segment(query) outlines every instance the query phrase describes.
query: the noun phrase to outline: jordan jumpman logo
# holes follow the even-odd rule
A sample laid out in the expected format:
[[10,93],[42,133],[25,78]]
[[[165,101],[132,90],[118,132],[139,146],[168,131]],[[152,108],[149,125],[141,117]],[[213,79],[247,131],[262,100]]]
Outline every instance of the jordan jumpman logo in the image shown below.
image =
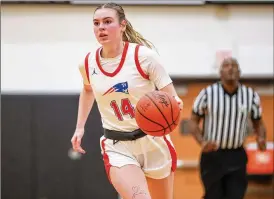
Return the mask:
[[95,72],[95,67],[92,74],[92,75],[96,74],[97,76],[96,70]]

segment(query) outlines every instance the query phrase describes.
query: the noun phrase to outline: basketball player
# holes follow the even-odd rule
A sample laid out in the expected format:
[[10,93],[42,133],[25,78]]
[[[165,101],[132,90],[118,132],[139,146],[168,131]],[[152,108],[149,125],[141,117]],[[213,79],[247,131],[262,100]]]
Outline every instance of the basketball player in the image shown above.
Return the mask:
[[93,54],[88,53],[80,66],[80,70],[84,84],[84,88],[80,95],[79,103],[78,118],[75,132],[71,140],[74,150],[81,153],[86,153],[81,146],[81,140],[84,134],[84,129],[86,121],[95,100],[97,102],[101,117],[105,135],[101,137],[100,143],[106,171],[110,181],[114,187],[123,199],[173,199],[173,183],[174,173],[176,166],[176,153],[169,136],[158,137],[154,137],[147,135],[140,130],[136,123],[134,109],[139,99],[146,93],[157,89],[168,93],[175,97],[175,98],[182,107],[182,102],[176,93],[172,81],[159,60],[157,53],[150,49],[153,46],[137,32],[133,28],[129,21],[126,18],[123,8],[115,3],[108,3],[96,8],[94,15],[94,32],[97,40],[102,46]]

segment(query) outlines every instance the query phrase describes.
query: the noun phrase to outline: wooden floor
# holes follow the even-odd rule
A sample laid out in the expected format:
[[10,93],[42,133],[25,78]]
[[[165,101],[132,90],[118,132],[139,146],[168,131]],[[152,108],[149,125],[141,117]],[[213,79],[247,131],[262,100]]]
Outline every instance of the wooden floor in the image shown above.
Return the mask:
[[251,183],[249,183],[249,185],[245,199],[273,199],[274,193],[273,188],[273,183],[269,185],[262,185]]
[[[176,172],[175,181],[174,199],[202,199],[203,194],[203,190],[199,176],[198,170],[194,169],[192,170],[180,170]],[[273,199],[274,194],[273,189],[274,183],[267,185],[263,185],[255,184],[251,182],[248,187],[245,199]]]

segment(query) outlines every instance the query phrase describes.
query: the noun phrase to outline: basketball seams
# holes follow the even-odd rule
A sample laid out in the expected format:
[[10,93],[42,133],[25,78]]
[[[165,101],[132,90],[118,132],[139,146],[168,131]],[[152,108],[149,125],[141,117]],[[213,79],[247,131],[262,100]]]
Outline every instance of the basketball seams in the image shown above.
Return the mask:
[[[165,134],[166,129],[170,128],[168,127],[164,128],[161,124],[161,127],[163,127],[163,129],[159,130],[153,130],[155,131],[151,130],[147,130],[143,129],[143,131],[152,133],[159,132],[163,131],[164,129],[164,132],[163,137]],[[179,113],[175,120],[175,121],[174,120],[172,124],[176,125],[178,125],[174,122],[180,117],[180,113]],[[150,121],[154,123],[156,122]],[[138,112],[141,114],[139,111]]]
[[171,105],[172,121],[172,124],[177,125],[176,123],[175,123],[180,116],[180,111],[179,113],[175,120],[173,118],[173,109],[171,101],[168,95],[165,93],[165,94],[168,98]]
[[168,122],[168,121],[165,116],[157,105],[153,100],[148,94],[145,94],[146,97],[148,97],[158,110],[160,112],[167,124],[169,129],[170,129],[170,132],[172,130]]
[[[177,103],[173,96],[165,92],[161,91],[153,91],[146,94],[140,99],[136,105],[136,121],[139,126],[141,130],[149,135],[156,137],[163,136],[170,133],[175,129],[179,122],[180,115],[179,106],[176,107]],[[170,103],[170,107],[168,107],[169,105]]]
[[[143,114],[142,114],[140,110],[139,112],[139,110],[136,106],[136,109],[142,117],[143,117],[149,121],[156,124],[160,126],[164,129],[166,129],[164,126],[150,119]],[[159,131],[160,131],[160,130],[159,129]]]
[[164,93],[165,95],[168,99],[170,103],[171,107],[171,116],[172,122],[174,125],[173,114],[173,108],[172,103],[169,97],[166,93]]
[[180,116],[180,111],[178,115],[175,120],[174,122],[173,120],[173,124],[176,125],[178,124],[174,123],[177,121]]
[[165,135],[165,133],[166,129],[170,128],[168,127],[167,127],[165,128],[164,128],[160,130],[145,130],[145,129],[142,131],[149,132],[160,132],[164,131],[163,135]]

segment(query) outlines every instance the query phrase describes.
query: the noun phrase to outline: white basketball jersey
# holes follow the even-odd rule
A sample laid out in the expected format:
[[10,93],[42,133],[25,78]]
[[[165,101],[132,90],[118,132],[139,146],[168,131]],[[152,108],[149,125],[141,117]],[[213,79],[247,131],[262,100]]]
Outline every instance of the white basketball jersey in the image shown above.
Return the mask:
[[[153,56],[155,56],[155,52],[148,48],[131,43],[125,42],[123,53],[117,57],[113,58],[102,58],[100,54],[101,48],[98,49],[94,55],[86,55],[85,66],[88,79],[94,93],[102,120],[103,128],[111,130],[129,132],[138,128],[135,118],[135,108],[138,100],[148,92],[153,91],[158,87],[163,87],[171,83],[171,79],[162,67],[158,70],[153,66],[157,61],[153,60]],[[155,70],[151,72],[150,70]]]

